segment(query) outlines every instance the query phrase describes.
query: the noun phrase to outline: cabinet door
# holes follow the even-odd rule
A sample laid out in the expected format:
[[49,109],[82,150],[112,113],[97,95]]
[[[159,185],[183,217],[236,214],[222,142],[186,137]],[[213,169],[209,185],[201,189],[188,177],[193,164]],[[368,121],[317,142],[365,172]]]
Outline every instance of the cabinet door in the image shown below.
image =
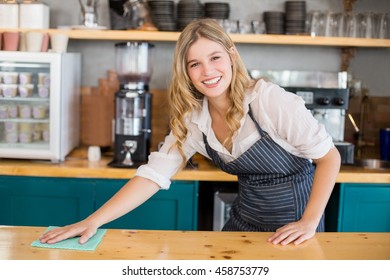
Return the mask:
[[84,218],[92,213],[94,208],[94,185],[93,181],[81,179],[55,178],[15,176],[0,176],[0,224],[5,225],[44,226],[61,226],[78,221]]
[[351,232],[390,232],[390,184],[341,184],[340,195],[340,209],[338,227],[338,231]]
[[[147,201],[129,213],[103,226],[105,228],[134,229],[176,230],[197,230],[198,187],[198,182],[185,181],[174,181],[169,190],[160,190],[152,197]],[[98,180],[96,188],[96,206],[99,207],[103,204],[125,184],[128,180]]]

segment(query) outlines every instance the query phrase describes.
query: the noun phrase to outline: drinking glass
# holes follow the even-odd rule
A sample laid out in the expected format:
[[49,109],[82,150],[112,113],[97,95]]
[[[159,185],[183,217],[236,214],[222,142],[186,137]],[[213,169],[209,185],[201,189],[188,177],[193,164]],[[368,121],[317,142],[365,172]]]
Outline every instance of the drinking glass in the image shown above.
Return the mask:
[[223,27],[226,33],[238,33],[238,21],[236,20],[224,19],[223,22]]
[[343,35],[343,23],[344,25],[343,17],[343,13],[337,13],[333,12],[328,15],[327,26],[329,36],[336,37],[342,37]]
[[344,16],[344,37],[357,37],[357,17],[355,13],[346,13]]
[[372,38],[372,13],[358,13],[357,16],[358,32],[357,36],[363,38]]
[[388,13],[384,13],[379,16],[379,21],[378,28],[379,26],[378,34],[378,38],[384,39],[389,38],[389,18]]
[[327,12],[316,11],[312,11],[309,16],[310,28],[310,35],[313,36],[325,36]]
[[250,20],[239,20],[238,23],[238,30],[240,34],[248,34],[253,33],[252,24]]

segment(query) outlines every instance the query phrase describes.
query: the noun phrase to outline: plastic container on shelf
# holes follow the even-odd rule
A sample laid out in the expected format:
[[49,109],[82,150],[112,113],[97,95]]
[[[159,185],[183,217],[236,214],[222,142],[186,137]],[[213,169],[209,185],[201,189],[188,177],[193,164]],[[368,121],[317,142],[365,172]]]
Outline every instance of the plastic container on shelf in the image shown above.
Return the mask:
[[18,84],[18,88],[19,96],[22,97],[31,97],[33,94],[34,84],[20,84],[19,86]]
[[17,95],[17,91],[18,85],[16,84],[3,84],[2,87],[2,94],[3,96],[8,98],[12,97],[16,97]]

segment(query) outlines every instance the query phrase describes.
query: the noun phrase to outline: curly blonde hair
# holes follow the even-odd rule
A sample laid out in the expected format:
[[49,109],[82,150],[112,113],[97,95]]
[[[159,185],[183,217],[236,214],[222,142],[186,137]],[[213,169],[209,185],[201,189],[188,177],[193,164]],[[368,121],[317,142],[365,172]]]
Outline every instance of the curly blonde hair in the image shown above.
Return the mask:
[[170,127],[174,136],[176,137],[176,141],[171,148],[176,147],[183,159],[183,166],[186,161],[186,157],[183,151],[183,145],[188,135],[188,130],[186,126],[186,120],[194,110],[200,111],[202,106],[203,94],[196,89],[192,83],[187,72],[187,54],[190,47],[200,38],[204,38],[219,43],[226,51],[229,55],[232,62],[232,79],[228,95],[231,106],[228,110],[226,117],[227,124],[230,131],[228,138],[224,141],[223,145],[229,149],[232,144],[232,138],[240,126],[240,121],[244,114],[243,103],[246,90],[250,85],[251,79],[245,66],[237,51],[231,52],[235,47],[233,42],[220,25],[214,19],[201,19],[190,22],[181,33],[176,45],[174,53],[173,76],[169,90],[170,110]]

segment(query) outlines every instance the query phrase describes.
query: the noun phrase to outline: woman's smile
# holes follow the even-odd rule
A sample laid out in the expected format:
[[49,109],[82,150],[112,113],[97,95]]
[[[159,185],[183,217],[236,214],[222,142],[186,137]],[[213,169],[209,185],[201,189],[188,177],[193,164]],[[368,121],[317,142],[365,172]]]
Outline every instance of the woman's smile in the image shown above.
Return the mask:
[[221,76],[211,79],[203,81],[204,84],[208,86],[216,86],[217,83],[221,80],[222,76]]

